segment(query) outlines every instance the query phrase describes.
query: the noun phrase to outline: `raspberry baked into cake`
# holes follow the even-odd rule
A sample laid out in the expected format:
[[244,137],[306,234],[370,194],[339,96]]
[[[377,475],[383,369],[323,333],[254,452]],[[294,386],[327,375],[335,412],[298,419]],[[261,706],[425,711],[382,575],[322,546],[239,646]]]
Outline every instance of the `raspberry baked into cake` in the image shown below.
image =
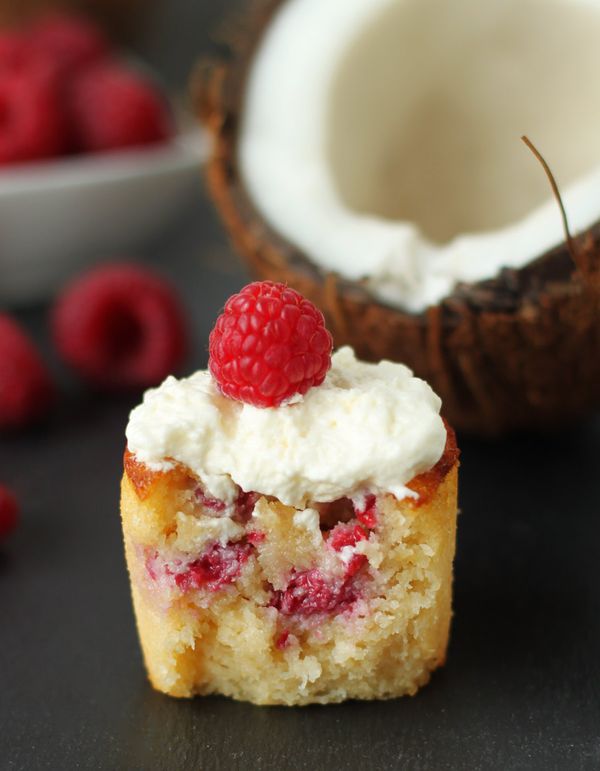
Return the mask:
[[458,453],[453,434],[440,417],[440,399],[405,366],[389,362],[363,363],[346,347],[331,355],[331,339],[319,311],[298,293],[282,285],[264,282],[251,284],[229,300],[211,335],[209,369],[180,380],[170,377],[158,388],[147,392],[141,405],[133,410],[128,424],[121,506],[125,547],[140,638],[149,678],[156,689],[175,696],[218,693],[259,704],[303,704],[394,697],[414,693],[444,661],[450,624],[452,569],[455,540]]

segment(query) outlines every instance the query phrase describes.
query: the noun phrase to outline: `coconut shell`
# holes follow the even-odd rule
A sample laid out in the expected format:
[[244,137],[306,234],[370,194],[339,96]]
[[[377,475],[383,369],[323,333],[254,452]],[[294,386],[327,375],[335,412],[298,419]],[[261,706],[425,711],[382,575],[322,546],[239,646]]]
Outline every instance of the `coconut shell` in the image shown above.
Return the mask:
[[200,63],[191,82],[198,114],[213,138],[212,154],[206,168],[208,186],[235,247],[259,277],[288,283],[316,303],[324,312],[337,345],[352,344],[359,356],[371,361],[386,358],[407,363],[417,375],[427,380],[442,398],[444,415],[460,431],[491,437],[519,429],[553,429],[573,421],[600,407],[600,223],[574,239],[579,267],[575,266],[566,244],[560,244],[519,270],[503,270],[495,278],[477,283],[458,285],[450,296],[421,313],[407,313],[377,300],[360,282],[352,282],[318,267],[307,255],[276,233],[257,211],[240,178],[236,149],[245,82],[253,53],[271,17],[281,0],[258,0],[212,57]]

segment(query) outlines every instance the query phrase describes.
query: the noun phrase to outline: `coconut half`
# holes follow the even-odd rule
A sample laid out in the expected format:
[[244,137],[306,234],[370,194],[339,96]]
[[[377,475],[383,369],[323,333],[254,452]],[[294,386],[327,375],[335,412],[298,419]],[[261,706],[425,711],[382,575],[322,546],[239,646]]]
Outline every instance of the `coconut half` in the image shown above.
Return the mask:
[[[198,74],[199,112],[216,140],[208,174],[211,189],[236,244],[261,276],[288,281],[324,307],[338,344],[350,342],[363,357],[403,359],[441,393],[447,416],[458,428],[488,435],[522,427],[558,425],[600,405],[600,326],[598,306],[600,191],[600,103],[595,94],[595,74],[600,68],[600,0],[458,0],[450,4],[443,0],[273,0],[254,4],[245,22],[246,33]],[[564,241],[560,217],[543,172],[518,139],[527,132],[551,162],[558,177],[577,242],[579,270],[575,269]]]

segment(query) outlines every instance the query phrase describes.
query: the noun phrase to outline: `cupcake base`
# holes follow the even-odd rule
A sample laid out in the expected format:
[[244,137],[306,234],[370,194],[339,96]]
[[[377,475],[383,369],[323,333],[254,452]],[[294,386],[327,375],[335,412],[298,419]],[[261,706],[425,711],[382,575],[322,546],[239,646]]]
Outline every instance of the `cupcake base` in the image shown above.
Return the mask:
[[177,697],[217,693],[258,704],[295,705],[336,702],[351,698],[382,699],[414,693],[445,660],[451,614],[452,565],[455,543],[457,471],[456,448],[448,446],[436,468],[411,483],[420,496],[399,501],[390,495],[320,504],[301,512],[270,499],[242,492],[233,509],[206,496],[182,466],[168,473],[152,474],[128,455],[122,485],[122,520],[137,623],[149,678],[156,689]]

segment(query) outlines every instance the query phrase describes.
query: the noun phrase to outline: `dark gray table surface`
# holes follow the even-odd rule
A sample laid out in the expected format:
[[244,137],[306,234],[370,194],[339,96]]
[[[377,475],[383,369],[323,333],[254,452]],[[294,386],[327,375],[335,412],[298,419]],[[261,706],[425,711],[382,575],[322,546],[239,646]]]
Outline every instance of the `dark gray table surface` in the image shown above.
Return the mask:
[[[51,357],[52,366],[64,389],[61,403],[48,423],[31,432],[0,440],[0,479],[15,487],[23,504],[23,522],[16,536],[0,550],[0,769],[173,769],[233,769],[434,769],[600,769],[600,419],[595,418],[565,433],[545,437],[523,436],[492,443],[463,439],[454,622],[447,666],[416,697],[386,702],[303,708],[259,708],[215,697],[180,702],[153,692],[145,680],[133,621],[118,518],[118,486],[127,414],[136,399],[99,397],[83,389]],[[223,300],[246,280],[199,185],[196,197],[164,236],[141,255],[168,274],[180,289],[193,320],[194,348],[187,369],[205,365],[207,335]],[[51,358],[46,335],[44,307],[19,313]],[[218,15],[207,3],[172,3],[192,14]]]

